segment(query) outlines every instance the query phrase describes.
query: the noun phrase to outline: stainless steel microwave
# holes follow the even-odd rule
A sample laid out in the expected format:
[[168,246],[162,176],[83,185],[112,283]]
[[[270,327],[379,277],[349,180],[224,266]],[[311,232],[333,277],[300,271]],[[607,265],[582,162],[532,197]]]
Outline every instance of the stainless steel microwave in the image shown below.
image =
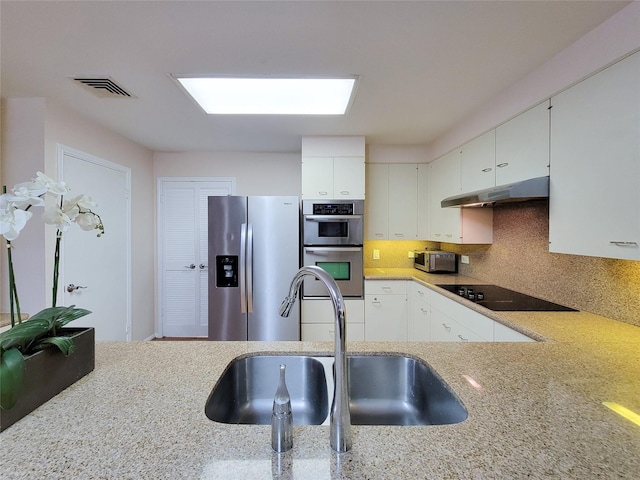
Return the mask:
[[324,245],[329,246],[359,246],[363,245],[364,235],[364,224],[363,220],[364,208],[364,200],[302,200],[302,216],[303,244],[310,246]]
[[420,270],[430,273],[457,273],[457,256],[454,252],[436,251],[416,251],[414,254],[414,267]]

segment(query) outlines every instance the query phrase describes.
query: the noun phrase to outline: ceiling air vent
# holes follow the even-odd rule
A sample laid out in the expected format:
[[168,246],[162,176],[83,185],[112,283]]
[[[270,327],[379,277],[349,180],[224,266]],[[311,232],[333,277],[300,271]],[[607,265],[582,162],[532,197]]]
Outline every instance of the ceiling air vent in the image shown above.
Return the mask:
[[99,97],[122,97],[135,98],[135,97],[108,77],[73,77],[73,80],[79,83],[84,87]]

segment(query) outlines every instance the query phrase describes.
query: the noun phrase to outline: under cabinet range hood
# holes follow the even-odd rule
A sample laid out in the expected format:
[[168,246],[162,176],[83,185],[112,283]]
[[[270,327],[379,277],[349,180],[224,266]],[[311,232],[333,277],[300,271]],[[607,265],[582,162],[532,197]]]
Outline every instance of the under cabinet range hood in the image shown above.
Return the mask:
[[441,207],[492,207],[500,204],[509,203],[522,202],[532,200],[547,199],[549,196],[549,176],[543,176],[522,181],[449,197],[441,201]]

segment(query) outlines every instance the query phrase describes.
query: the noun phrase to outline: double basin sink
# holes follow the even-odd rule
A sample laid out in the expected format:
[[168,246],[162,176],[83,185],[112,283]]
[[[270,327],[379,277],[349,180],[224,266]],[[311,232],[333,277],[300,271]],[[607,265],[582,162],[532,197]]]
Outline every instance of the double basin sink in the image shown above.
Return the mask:
[[[273,399],[278,384],[280,364],[286,365],[286,380],[291,399],[294,425],[317,425],[328,424],[330,407],[333,396],[333,356],[250,354],[235,358],[227,367],[213,389],[205,405],[205,415],[215,422],[234,424],[270,424]],[[443,380],[422,360],[408,355],[389,353],[364,354],[348,354],[347,368],[350,402],[351,425],[438,425],[460,423],[469,416],[464,406]]]

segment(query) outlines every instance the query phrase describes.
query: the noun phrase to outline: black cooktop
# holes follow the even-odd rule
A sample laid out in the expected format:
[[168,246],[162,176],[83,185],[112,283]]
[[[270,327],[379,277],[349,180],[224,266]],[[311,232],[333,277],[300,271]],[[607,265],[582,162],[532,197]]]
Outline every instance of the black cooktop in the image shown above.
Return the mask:
[[577,311],[577,310],[511,290],[493,285],[474,285],[462,284],[444,285],[440,284],[436,286],[457,294],[489,309],[495,311]]

